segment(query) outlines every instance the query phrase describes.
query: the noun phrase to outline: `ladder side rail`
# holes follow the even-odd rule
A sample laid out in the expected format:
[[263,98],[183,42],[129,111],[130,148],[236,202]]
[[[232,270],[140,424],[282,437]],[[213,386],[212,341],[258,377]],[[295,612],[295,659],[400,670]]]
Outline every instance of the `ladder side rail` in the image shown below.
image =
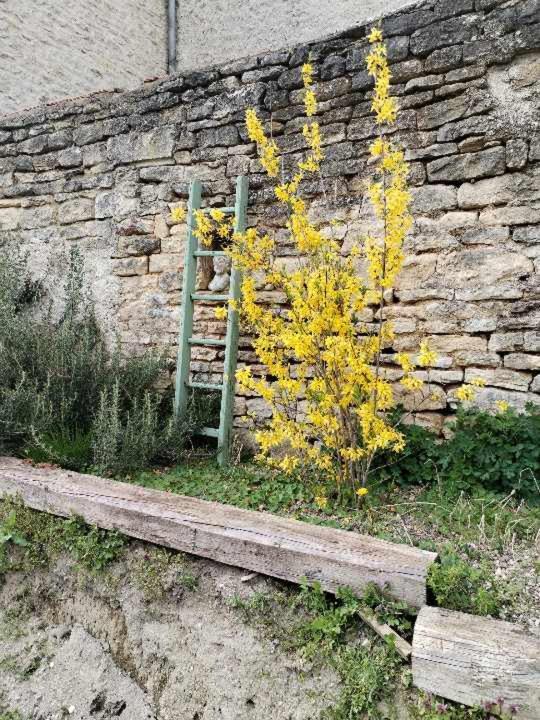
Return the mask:
[[[235,376],[237,363],[239,328],[239,319],[238,310],[229,303],[228,310],[226,336],[226,344],[223,375],[223,387],[218,438],[218,461],[221,466],[226,465],[230,460],[230,452],[235,391]],[[234,233],[245,233],[247,223],[248,186],[249,182],[247,176],[239,176],[237,180],[236,189],[235,218]],[[241,293],[241,274],[238,268],[232,266],[231,271],[229,297],[235,304],[239,301]]]
[[198,250],[198,242],[195,236],[195,211],[201,208],[202,186],[200,180],[193,180],[190,186],[187,223],[187,232],[183,278],[181,313],[179,334],[178,339],[174,410],[176,420],[182,417],[186,414],[189,396],[189,389],[187,385],[189,378],[191,359],[191,347],[189,341],[192,335],[193,327],[193,315],[194,311],[192,296],[196,288],[197,260],[194,253]]

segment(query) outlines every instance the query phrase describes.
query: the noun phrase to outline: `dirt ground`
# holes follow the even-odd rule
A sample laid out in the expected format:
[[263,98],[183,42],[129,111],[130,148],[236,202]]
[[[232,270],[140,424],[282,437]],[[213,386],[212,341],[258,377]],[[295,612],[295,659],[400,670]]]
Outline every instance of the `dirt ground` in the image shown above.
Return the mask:
[[316,669],[297,655],[288,653],[245,622],[231,600],[271,590],[273,581],[257,576],[246,579],[246,572],[203,560],[189,561],[189,574],[182,575],[177,567],[164,566],[148,576],[140,571],[147,566],[148,549],[136,544],[128,559],[115,564],[111,574],[93,577],[75,571],[65,559],[47,571],[8,574],[0,591],[0,706],[19,711],[24,720],[103,720],[113,718],[130,720],[308,720],[318,718],[321,710],[331,704],[339,692],[339,679],[330,669]]

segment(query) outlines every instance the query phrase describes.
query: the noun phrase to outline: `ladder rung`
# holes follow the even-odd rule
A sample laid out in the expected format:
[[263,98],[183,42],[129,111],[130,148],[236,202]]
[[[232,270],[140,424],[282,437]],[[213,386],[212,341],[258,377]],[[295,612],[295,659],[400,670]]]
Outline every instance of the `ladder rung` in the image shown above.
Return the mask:
[[194,257],[221,257],[226,256],[226,252],[217,250],[198,250],[194,252]]
[[206,294],[193,293],[191,296],[192,301],[218,301],[223,302],[229,300],[229,295],[215,294]]
[[235,212],[235,207],[233,206],[226,206],[228,207],[212,208],[204,208],[203,207],[202,212],[206,214],[210,213],[211,211],[218,210],[226,214],[234,214]]
[[220,391],[220,393],[223,389],[223,384],[216,384],[200,382],[187,382],[187,386],[192,389],[200,389]]
[[218,346],[222,347],[226,345],[226,342],[227,341],[213,338],[201,338],[193,337],[188,339],[189,345],[199,345],[214,346]]
[[219,433],[219,429],[210,427],[202,427],[198,432],[199,435],[207,436],[208,437],[217,438]]

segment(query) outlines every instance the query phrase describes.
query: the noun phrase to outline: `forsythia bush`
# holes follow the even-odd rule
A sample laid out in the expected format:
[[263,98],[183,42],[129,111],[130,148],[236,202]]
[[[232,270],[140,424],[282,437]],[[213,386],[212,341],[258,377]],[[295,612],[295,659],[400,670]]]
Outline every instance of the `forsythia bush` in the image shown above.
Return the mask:
[[[237,378],[241,386],[262,396],[273,412],[268,426],[256,433],[261,458],[287,472],[314,467],[335,479],[339,491],[351,487],[360,497],[367,494],[369,472],[376,452],[386,449],[403,450],[405,437],[387,416],[396,403],[394,391],[384,372],[382,353],[394,340],[392,324],[385,315],[385,301],[403,264],[403,241],[413,222],[409,211],[411,198],[407,185],[408,167],[402,150],[388,138],[386,131],[397,121],[397,103],[389,94],[391,76],[387,61],[386,48],[380,30],[374,29],[369,37],[372,47],[366,63],[375,85],[372,107],[380,133],[370,148],[375,178],[368,189],[381,232],[357,240],[346,257],[339,242],[310,223],[307,203],[301,198],[301,182],[319,174],[323,156],[320,125],[313,120],[318,105],[313,86],[313,67],[308,63],[302,67],[306,121],[302,130],[309,149],[289,180],[278,179],[281,165],[277,143],[267,136],[254,109],[248,110],[246,118],[249,138],[257,144],[260,160],[268,176],[275,179],[275,196],[288,212],[287,228],[297,256],[297,269],[286,272],[279,261],[277,240],[252,228],[233,237],[229,252],[235,264],[243,271],[242,298],[239,308],[247,329],[253,334],[253,348],[268,373],[267,379],[253,376],[249,368],[238,370]],[[401,385],[421,402],[428,396],[414,370],[432,365],[436,357],[423,342],[414,357],[400,352],[396,358],[403,371]],[[210,244],[216,232],[225,239],[231,228],[219,210],[209,215],[197,214],[197,234],[202,244]],[[272,306],[259,302],[257,287],[271,287],[287,298],[284,306]],[[375,307],[375,322],[363,324],[360,317],[367,307]],[[367,261],[367,278],[363,278],[358,270],[359,259]]]

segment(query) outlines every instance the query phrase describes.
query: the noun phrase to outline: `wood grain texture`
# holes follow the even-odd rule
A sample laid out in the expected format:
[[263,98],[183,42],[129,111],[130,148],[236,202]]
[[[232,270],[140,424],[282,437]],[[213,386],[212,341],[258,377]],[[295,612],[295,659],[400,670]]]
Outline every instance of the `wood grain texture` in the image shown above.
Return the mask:
[[532,635],[510,623],[432,607],[424,607],[420,612],[415,626],[412,659],[413,681],[417,687],[445,698],[473,706],[503,698],[508,705],[514,704],[519,708],[516,717],[522,720],[540,720],[540,637]]
[[63,516],[80,515],[88,522],[107,529],[115,529],[136,538],[297,583],[304,576],[310,581],[319,581],[325,590],[333,592],[346,585],[359,594],[368,583],[373,582],[382,587],[387,583],[391,594],[415,607],[420,607],[426,602],[426,578],[429,567],[436,558],[435,554],[408,546],[395,544],[350,532],[317,526],[260,512],[248,511],[229,506],[48,467],[36,467],[13,458],[0,458],[0,494],[18,494],[29,507]]
[[381,637],[384,639],[391,638],[394,644],[396,651],[405,661],[409,661],[412,651],[412,646],[389,626],[385,623],[379,622],[375,614],[369,608],[362,608],[357,611],[362,620]]

